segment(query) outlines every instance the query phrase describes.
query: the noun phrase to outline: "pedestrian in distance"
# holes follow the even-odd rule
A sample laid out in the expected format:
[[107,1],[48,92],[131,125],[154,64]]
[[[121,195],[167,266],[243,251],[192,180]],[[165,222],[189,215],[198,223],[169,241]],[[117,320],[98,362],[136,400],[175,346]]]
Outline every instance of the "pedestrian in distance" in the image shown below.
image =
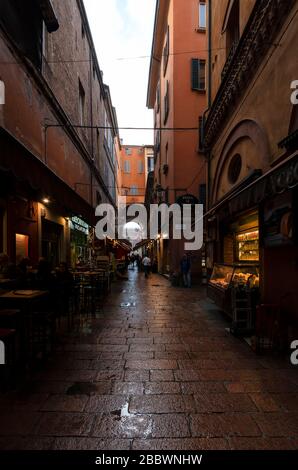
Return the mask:
[[149,276],[151,264],[151,260],[148,256],[147,254],[146,254],[142,261],[143,266],[145,274],[145,278],[148,278]]
[[180,267],[183,280],[184,287],[186,287],[191,288],[191,264],[190,257],[186,254],[184,254],[181,260]]

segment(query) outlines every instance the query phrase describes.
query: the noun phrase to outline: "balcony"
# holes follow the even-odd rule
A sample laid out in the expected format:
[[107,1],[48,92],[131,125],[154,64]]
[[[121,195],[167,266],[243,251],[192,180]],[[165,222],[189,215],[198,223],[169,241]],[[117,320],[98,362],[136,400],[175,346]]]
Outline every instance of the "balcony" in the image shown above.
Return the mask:
[[222,81],[224,81],[226,77],[234,58],[236,54],[237,49],[239,42],[239,40],[235,40],[232,44],[231,48],[228,54],[228,56],[226,62],[222,71],[221,77]]

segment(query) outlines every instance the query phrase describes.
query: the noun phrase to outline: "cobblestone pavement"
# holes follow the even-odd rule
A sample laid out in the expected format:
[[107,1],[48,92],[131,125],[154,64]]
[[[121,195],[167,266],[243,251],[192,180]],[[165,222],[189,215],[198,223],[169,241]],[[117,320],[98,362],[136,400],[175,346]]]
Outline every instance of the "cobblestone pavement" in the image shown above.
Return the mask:
[[124,449],[153,450],[246,449],[298,449],[298,371],[279,358],[257,357],[244,342],[230,335],[225,329],[227,325],[223,316],[208,303],[200,290],[172,288],[166,279],[153,274],[147,281],[135,271],[129,271],[130,280],[116,283],[102,313],[90,323],[82,323],[80,331],[64,337],[59,350],[43,370],[35,375],[27,390],[0,397],[1,426],[0,431],[0,449],[87,449],[120,450]]

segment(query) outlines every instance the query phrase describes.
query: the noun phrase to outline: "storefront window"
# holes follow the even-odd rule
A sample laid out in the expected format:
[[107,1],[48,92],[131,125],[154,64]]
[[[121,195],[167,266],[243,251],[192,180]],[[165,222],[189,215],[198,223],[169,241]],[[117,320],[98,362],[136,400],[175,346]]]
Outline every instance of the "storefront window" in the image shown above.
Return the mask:
[[15,238],[16,246],[16,260],[18,261],[24,258],[28,258],[29,256],[29,236],[21,234],[16,234]]
[[259,261],[259,229],[254,230],[240,233],[236,235],[236,252],[238,261]]

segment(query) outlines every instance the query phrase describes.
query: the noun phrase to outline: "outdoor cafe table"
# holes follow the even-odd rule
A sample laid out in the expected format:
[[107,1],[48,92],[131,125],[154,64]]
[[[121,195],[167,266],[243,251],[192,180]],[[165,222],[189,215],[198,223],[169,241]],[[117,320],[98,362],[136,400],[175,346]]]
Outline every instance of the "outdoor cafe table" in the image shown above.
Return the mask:
[[18,327],[20,336],[21,356],[25,363],[27,363],[30,347],[30,342],[29,338],[33,328],[33,314],[43,303],[47,298],[49,293],[48,291],[34,290],[14,290],[10,291],[0,292],[0,309],[16,309],[20,311],[20,314],[18,320]]

